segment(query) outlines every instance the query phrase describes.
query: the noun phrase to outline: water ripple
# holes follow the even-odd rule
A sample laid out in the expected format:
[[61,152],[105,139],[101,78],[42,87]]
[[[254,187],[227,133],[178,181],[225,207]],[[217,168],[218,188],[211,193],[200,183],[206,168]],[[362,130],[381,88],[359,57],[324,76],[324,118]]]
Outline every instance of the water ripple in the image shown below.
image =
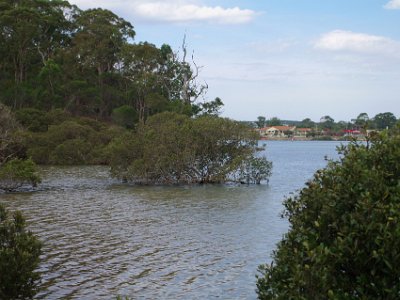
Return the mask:
[[118,295],[125,295],[135,299],[255,299],[255,277],[257,266],[267,261],[272,250],[287,228],[287,222],[279,218],[282,207],[281,202],[284,195],[301,187],[306,177],[310,178],[313,172],[324,165],[323,156],[333,152],[334,145],[326,146],[314,155],[317,159],[308,159],[311,149],[304,150],[303,156],[289,143],[268,145],[275,169],[269,186],[250,186],[142,187],[127,186],[110,179],[107,167],[86,167],[44,168],[42,172],[44,177],[43,184],[35,192],[6,194],[0,195],[0,201],[10,208],[22,210],[28,220],[30,227],[44,242],[42,261],[38,271],[42,274],[41,290],[36,299],[111,299]]

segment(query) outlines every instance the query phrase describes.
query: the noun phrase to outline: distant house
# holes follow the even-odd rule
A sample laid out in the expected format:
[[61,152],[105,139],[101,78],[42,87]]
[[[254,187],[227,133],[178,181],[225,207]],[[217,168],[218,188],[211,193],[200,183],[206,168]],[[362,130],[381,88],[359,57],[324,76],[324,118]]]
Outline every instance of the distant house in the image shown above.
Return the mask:
[[364,136],[362,132],[360,130],[354,129],[345,129],[347,130],[343,130],[344,134],[344,136],[359,137]]
[[308,137],[312,131],[312,129],[310,128],[295,128],[294,132],[294,136],[297,137]]
[[286,126],[271,126],[258,129],[257,130],[262,138],[284,138],[291,137],[304,138],[309,137],[313,129],[309,128],[296,128],[296,126],[290,126],[284,125]]
[[260,135],[266,137],[272,137],[281,138],[291,136],[293,135],[295,128],[295,126],[271,126],[269,127],[265,127],[260,129]]

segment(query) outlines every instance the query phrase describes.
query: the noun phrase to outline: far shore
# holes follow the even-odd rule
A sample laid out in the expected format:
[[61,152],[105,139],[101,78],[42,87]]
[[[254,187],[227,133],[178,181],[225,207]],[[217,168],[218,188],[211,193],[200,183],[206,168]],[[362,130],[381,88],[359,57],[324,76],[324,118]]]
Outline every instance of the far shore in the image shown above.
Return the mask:
[[319,137],[261,137],[260,140],[263,141],[351,141],[355,140],[360,141],[366,141],[366,137],[353,137],[333,136],[321,136]]

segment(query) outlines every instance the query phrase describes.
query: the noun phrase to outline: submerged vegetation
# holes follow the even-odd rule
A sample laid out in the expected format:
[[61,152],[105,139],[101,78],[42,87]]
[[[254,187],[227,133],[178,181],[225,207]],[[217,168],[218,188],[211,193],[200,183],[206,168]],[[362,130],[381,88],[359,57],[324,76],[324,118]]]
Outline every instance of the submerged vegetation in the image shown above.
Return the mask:
[[220,183],[230,181],[252,183],[257,183],[269,177],[271,165],[264,157],[256,158],[258,137],[256,133],[238,122],[214,116],[204,116],[193,119],[187,116],[169,112],[151,116],[146,123],[139,126],[136,132],[130,132],[113,141],[109,147],[110,159],[112,174],[124,180],[145,184],[181,184],[204,183]]
[[38,175],[36,166],[32,160],[26,158],[22,141],[18,134],[20,128],[13,115],[9,109],[0,103],[0,190],[12,191],[26,183],[30,184],[34,186],[41,181]]
[[352,143],[339,150],[343,156],[340,161],[330,162],[326,168],[317,172],[314,177],[297,196],[287,199],[284,203],[286,209],[284,215],[291,222],[290,230],[279,244],[273,255],[274,262],[260,267],[261,275],[258,279],[257,284],[259,299],[398,299],[400,292],[400,271],[397,266],[400,262],[400,226],[398,220],[400,216],[400,136],[398,130],[392,130],[392,136],[385,134],[375,136],[368,144]]

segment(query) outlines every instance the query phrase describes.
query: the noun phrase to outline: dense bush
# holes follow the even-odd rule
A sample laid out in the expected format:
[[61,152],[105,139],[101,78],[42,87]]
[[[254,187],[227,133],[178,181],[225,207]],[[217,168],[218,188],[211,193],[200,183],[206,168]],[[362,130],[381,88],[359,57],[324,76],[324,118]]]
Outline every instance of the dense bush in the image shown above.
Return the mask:
[[41,180],[36,166],[34,162],[30,159],[24,160],[15,158],[8,161],[2,165],[0,165],[0,189],[7,191],[11,191],[16,189],[20,187],[25,184],[30,184],[35,187]]
[[123,132],[123,128],[115,127],[102,122],[87,118],[82,118],[72,119],[70,118],[59,124],[50,125],[47,132],[36,132],[26,133],[24,137],[28,155],[37,163],[44,164],[67,165],[92,164],[103,164],[108,162],[107,157],[105,152],[105,148],[111,140]]
[[8,107],[0,103],[0,165],[5,162],[14,154],[9,149],[14,147],[12,146],[17,142],[14,133],[19,129],[19,125],[14,116]]
[[91,161],[91,153],[92,145],[83,139],[79,138],[75,139],[69,139],[58,145],[56,147],[52,152],[49,158],[49,162],[52,164],[69,165],[81,165]]
[[285,201],[285,214],[291,224],[290,230],[279,244],[273,255],[274,262],[260,267],[262,275],[257,280],[258,296],[262,299],[400,299],[400,226],[400,137],[383,135],[376,137],[370,144],[360,144],[352,143],[340,150],[343,156],[339,161],[329,163],[326,168],[316,173],[314,177],[298,195]]
[[49,120],[45,111],[37,110],[39,109],[29,108],[23,108],[25,109],[18,110],[16,113],[16,118],[19,123],[26,129],[30,131],[36,132],[40,132],[47,131],[49,123]]
[[35,185],[40,181],[35,164],[29,159],[27,160],[25,156],[25,149],[22,142],[23,138],[21,134],[19,134],[20,127],[14,116],[8,108],[0,103],[0,190],[11,191],[27,183]]
[[128,105],[124,105],[122,106],[114,109],[111,116],[114,122],[119,125],[126,128],[133,128],[134,124],[138,122],[138,115],[135,109],[132,107]]
[[[146,124],[141,124],[135,133],[129,133],[115,140],[109,147],[112,174],[116,177],[138,183],[153,184],[179,184],[224,182],[233,180],[241,181],[238,176],[243,164],[252,160],[256,152],[257,136],[247,127],[237,122],[213,116],[205,116],[194,119],[185,115],[169,112],[165,112],[149,117]],[[264,168],[258,168],[262,173],[251,172],[247,177],[255,175],[257,178],[250,178],[248,183],[254,182],[258,183],[270,175],[270,165],[264,164]],[[258,162],[265,161],[267,159],[259,157]],[[256,164],[251,164],[254,169]]]
[[35,270],[40,262],[41,246],[41,242],[30,232],[26,230],[25,220],[20,212],[14,213],[13,218],[8,218],[8,214],[4,206],[0,204],[0,299],[32,299],[35,295],[38,289],[38,282],[40,278],[39,274]]
[[268,161],[262,157],[251,157],[242,163],[242,165],[239,170],[237,176],[238,174],[238,181],[242,183],[251,184],[260,184],[262,180],[267,180],[272,174],[271,169],[272,171],[272,162]]

